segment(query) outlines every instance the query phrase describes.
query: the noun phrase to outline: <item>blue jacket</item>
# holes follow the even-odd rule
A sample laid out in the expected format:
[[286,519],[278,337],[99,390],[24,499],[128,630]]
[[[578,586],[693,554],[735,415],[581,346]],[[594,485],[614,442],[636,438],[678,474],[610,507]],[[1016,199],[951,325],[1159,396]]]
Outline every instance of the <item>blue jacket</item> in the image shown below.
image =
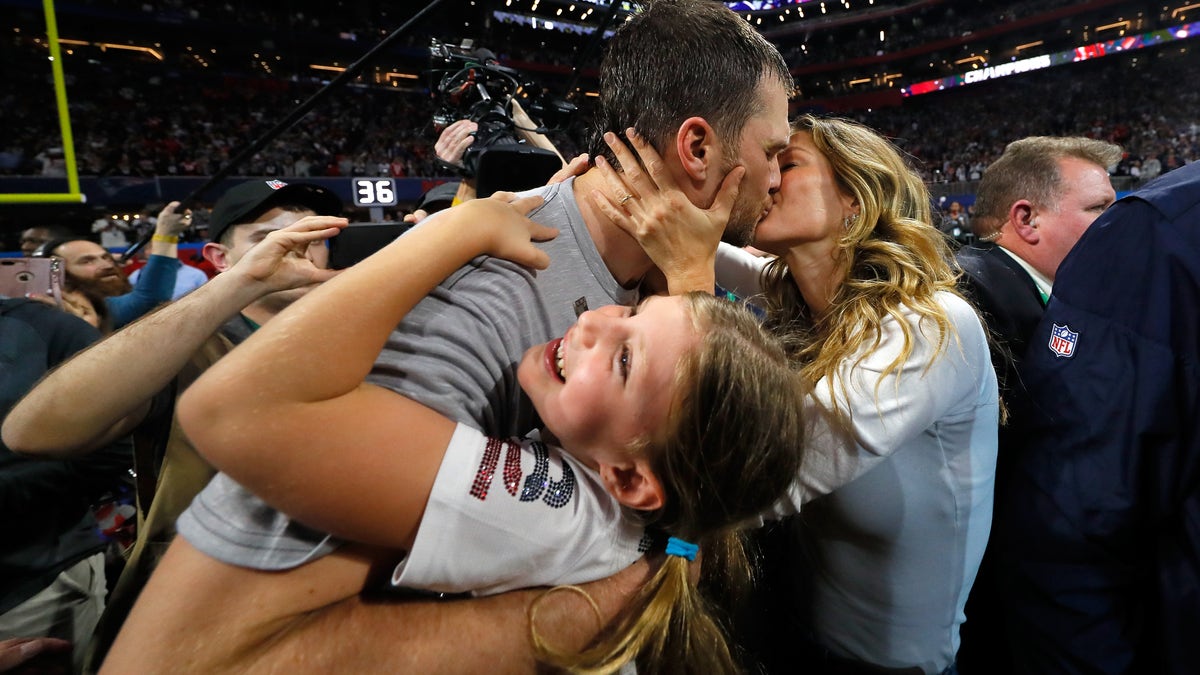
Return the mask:
[[1006,587],[1004,595],[1020,671],[1038,673],[1200,673],[1200,162],[1172,172],[1115,204],[1096,221],[1060,266],[1048,309],[1031,339],[1019,371],[1029,393],[1026,408],[1016,412],[1021,440],[1009,486],[997,498],[994,545],[1000,548]]
[[176,258],[151,254],[132,292],[123,295],[107,298],[106,302],[114,331],[144,315],[159,305],[172,299],[178,271],[182,263]]

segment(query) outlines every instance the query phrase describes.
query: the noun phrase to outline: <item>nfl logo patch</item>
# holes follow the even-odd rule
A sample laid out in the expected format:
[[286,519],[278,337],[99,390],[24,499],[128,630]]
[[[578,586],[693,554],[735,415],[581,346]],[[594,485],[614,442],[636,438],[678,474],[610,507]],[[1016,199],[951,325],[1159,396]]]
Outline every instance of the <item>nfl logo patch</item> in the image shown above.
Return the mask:
[[283,181],[277,180],[272,180],[265,183],[274,190],[277,190],[287,185],[287,183]]
[[1048,346],[1051,351],[1058,357],[1072,357],[1079,337],[1079,333],[1069,329],[1069,326],[1053,324],[1051,335]]

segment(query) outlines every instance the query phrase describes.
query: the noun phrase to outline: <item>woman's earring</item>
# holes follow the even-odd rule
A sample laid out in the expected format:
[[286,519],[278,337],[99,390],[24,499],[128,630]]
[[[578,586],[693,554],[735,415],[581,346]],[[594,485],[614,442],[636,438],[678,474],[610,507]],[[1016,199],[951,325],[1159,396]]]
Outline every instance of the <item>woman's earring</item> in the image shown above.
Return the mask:
[[844,229],[848,230],[853,223],[858,219],[859,215],[858,213],[853,213],[843,218],[845,219],[843,221]]

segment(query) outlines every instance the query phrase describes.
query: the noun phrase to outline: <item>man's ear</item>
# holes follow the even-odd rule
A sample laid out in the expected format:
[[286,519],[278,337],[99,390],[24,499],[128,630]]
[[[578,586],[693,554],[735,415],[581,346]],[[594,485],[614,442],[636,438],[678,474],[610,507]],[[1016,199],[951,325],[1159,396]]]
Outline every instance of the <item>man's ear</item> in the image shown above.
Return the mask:
[[1033,206],[1028,200],[1022,200],[1015,201],[1010,207],[1008,219],[1014,233],[1018,238],[1031,245],[1036,244],[1040,241],[1040,236]]
[[639,510],[652,511],[661,508],[665,501],[664,491],[658,479],[650,469],[645,459],[639,458],[617,465],[599,462],[598,467],[601,478],[607,490],[623,505]]
[[232,262],[229,260],[228,251],[224,245],[214,242],[206,242],[201,250],[202,256],[219,272],[223,272],[227,270],[232,266]]
[[707,182],[711,172],[716,170],[719,165],[719,146],[717,137],[711,125],[702,117],[690,117],[680,125],[675,138],[675,149],[684,171],[689,179],[697,183]]

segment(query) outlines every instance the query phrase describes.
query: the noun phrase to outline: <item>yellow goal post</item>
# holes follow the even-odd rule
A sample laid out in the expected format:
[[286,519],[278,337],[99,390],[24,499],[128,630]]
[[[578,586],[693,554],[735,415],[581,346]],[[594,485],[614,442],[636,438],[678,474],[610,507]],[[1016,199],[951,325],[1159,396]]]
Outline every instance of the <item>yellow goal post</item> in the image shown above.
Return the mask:
[[56,104],[61,132],[68,191],[64,193],[18,193],[0,194],[0,204],[30,203],[84,203],[87,197],[81,192],[72,136],[55,12],[53,0],[43,0],[51,65],[56,98]]

